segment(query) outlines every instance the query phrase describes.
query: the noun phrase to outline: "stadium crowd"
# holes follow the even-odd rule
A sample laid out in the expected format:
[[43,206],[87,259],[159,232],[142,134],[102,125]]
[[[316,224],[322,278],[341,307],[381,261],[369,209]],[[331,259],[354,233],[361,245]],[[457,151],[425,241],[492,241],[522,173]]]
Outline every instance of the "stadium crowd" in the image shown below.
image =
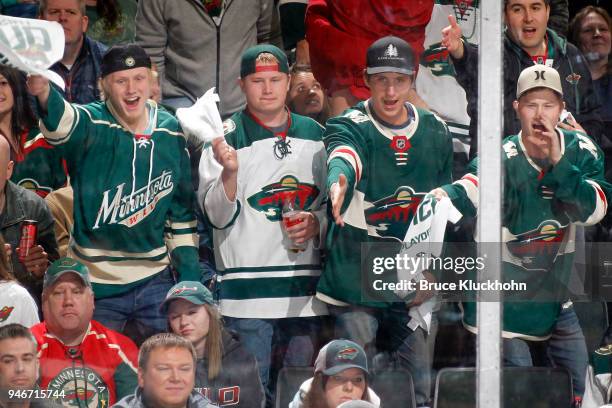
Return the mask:
[[[377,251],[405,252],[415,236],[447,242],[443,255],[453,259],[474,248],[479,202],[477,125],[480,96],[477,75],[479,65],[480,1],[455,0],[104,0],[0,0],[0,14],[59,22],[65,32],[63,57],[49,68],[65,82],[63,90],[44,76],[21,72],[5,60],[0,69],[0,407],[54,406],[156,408],[254,407],[332,408],[433,406],[436,374],[443,367],[473,366],[478,328],[473,291],[452,299],[430,288],[450,278],[441,267],[424,267],[410,273],[413,289],[373,293],[366,260]],[[612,329],[605,323],[592,333],[591,310],[599,310],[607,323],[606,303],[588,283],[597,286],[611,264],[612,220],[607,208],[612,195],[612,110],[611,18],[602,1],[503,0],[503,62],[502,207],[503,281],[526,283],[527,293],[504,292],[502,330],[505,367],[558,366],[572,378],[568,407],[599,407],[612,402]],[[403,273],[395,266],[379,276],[391,282]],[[578,303],[590,289],[589,309],[580,316]],[[205,92],[213,87],[219,102],[206,104]],[[474,279],[478,268],[470,268],[463,276]]]

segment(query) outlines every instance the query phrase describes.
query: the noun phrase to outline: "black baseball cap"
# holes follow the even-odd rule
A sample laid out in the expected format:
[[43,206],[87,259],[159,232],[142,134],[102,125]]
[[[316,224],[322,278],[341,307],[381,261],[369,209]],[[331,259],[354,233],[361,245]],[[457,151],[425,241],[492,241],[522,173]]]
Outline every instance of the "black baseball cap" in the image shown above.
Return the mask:
[[366,58],[366,72],[368,75],[386,72],[393,72],[411,75],[415,73],[415,58],[414,53],[410,45],[405,41],[400,38],[393,36],[387,36],[376,41],[368,48]]
[[365,352],[361,346],[349,340],[343,339],[334,340],[325,345],[320,351],[315,362],[315,373],[321,372],[325,375],[330,376],[335,375],[349,368],[358,368],[362,370],[367,374],[368,372],[367,358]]
[[101,66],[101,76],[104,77],[114,72],[141,67],[151,68],[151,60],[142,47],[133,44],[123,46],[117,45],[109,49],[103,56]]

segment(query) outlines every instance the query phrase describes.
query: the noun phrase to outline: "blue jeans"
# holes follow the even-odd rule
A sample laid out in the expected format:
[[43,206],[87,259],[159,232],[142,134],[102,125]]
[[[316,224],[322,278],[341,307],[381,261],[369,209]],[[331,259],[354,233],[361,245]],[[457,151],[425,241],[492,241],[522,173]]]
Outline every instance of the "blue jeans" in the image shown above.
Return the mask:
[[388,340],[384,347],[388,349],[391,355],[391,360],[394,366],[408,370],[413,378],[417,405],[427,405],[430,401],[432,380],[431,375],[435,338],[437,333],[438,323],[436,314],[433,315],[429,334],[420,327],[413,331],[407,325],[411,319],[404,304],[398,303],[388,308],[380,309],[353,306],[347,307],[328,306],[329,313],[336,318],[335,333],[335,338],[345,338],[354,341],[363,347],[368,357],[369,368],[373,366],[372,362],[379,352],[378,347],[382,343],[377,337]]
[[[545,357],[547,365],[566,368],[571,373],[574,395],[579,396],[584,395],[586,370],[588,363],[588,353],[583,333],[578,319],[573,307],[562,308],[554,328],[551,338],[546,342]],[[544,356],[536,356],[532,357],[530,345],[526,340],[516,339],[504,339],[503,343],[504,351],[504,363],[509,366],[521,366],[526,367],[533,366],[533,360]]]
[[93,318],[110,329],[121,332],[125,329],[128,320],[132,320],[147,337],[154,334],[167,331],[167,318],[159,312],[159,307],[169,290],[176,283],[169,266],[167,268],[142,284],[121,295],[96,300]]
[[303,367],[312,366],[314,354],[318,341],[317,336],[320,330],[320,317],[289,318],[279,319],[253,319],[224,317],[225,327],[238,333],[242,344],[246,350],[255,356],[259,369],[261,382],[266,393],[267,405],[272,406],[277,374],[281,368],[286,366]]
[[162,103],[175,109],[182,108],[186,108],[191,107],[194,103],[192,100],[187,97],[170,97],[166,98],[163,98]]

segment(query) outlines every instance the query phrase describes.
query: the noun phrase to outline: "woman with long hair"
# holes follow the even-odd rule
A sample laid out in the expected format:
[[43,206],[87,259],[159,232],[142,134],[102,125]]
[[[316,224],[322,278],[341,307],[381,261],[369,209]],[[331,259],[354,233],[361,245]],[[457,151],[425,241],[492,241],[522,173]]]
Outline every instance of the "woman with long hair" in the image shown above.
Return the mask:
[[50,192],[65,185],[67,180],[65,170],[59,153],[47,142],[38,129],[36,117],[32,109],[26,88],[24,76],[17,70],[9,66],[0,64],[0,136],[5,137],[11,147],[11,159],[14,163],[11,181],[23,187],[34,191],[43,198]]
[[234,335],[224,329],[220,314],[213,300],[211,292],[198,281],[182,281],[171,288],[162,304],[162,311],[167,311],[168,326],[172,332],[190,340],[196,349],[197,359],[195,388],[219,406],[232,405],[248,408],[261,408],[265,397],[254,356],[247,352]]
[[612,21],[608,12],[603,8],[589,5],[578,12],[570,23],[570,39],[583,53],[587,59],[595,91],[602,104],[601,115],[607,125],[612,124],[612,76],[611,49],[612,45],[611,40]]
[[366,354],[360,346],[349,340],[340,339],[331,341],[320,350],[315,363],[314,372],[314,377],[304,382],[290,404],[289,408],[338,408],[339,405],[352,400],[361,400],[370,402],[376,407],[380,407],[380,399],[368,385],[368,368]]
[[26,327],[30,327],[39,322],[38,309],[34,300],[27,290],[17,282],[11,271],[11,263],[9,259],[10,255],[6,250],[11,247],[6,245],[3,238],[0,235],[0,327],[12,323],[19,323]]

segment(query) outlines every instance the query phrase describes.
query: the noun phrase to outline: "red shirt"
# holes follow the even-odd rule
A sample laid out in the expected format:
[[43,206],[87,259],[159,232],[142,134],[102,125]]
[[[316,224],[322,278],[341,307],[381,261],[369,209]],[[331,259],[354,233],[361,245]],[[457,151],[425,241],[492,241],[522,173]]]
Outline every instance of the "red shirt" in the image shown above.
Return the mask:
[[38,343],[38,354],[41,374],[40,385],[42,389],[57,390],[63,394],[64,405],[82,406],[108,408],[124,396],[133,393],[137,385],[137,364],[138,348],[130,339],[92,320],[81,345],[67,347],[56,337],[48,332],[45,321],[30,328]]

